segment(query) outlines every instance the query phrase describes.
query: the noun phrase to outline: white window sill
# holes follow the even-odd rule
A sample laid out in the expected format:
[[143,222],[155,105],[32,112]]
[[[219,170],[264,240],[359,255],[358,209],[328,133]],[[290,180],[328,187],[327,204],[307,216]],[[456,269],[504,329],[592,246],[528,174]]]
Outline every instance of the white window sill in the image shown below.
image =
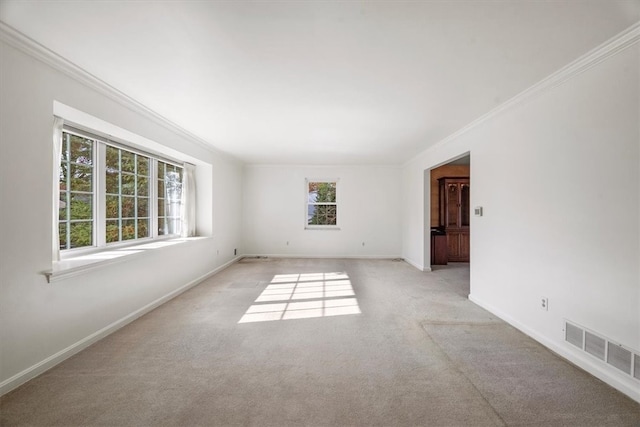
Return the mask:
[[190,237],[188,238],[179,238],[157,241],[148,242],[141,244],[114,249],[101,251],[89,254],[64,259],[53,263],[52,269],[43,272],[47,279],[48,283],[75,276],[96,268],[112,264],[129,259],[133,256],[135,256],[178,244],[210,238],[211,237]]
[[340,229],[340,227],[336,226],[307,226],[306,225],[305,230],[334,230],[339,231]]

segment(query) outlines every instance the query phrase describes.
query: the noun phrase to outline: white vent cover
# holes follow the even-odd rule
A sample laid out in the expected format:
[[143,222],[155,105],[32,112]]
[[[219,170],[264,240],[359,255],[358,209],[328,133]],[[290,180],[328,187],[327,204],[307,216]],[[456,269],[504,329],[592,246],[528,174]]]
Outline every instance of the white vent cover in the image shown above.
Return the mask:
[[585,346],[583,344],[584,330],[577,327],[567,322],[565,330],[565,337],[566,341],[572,344],[581,349]]
[[596,335],[589,332],[585,332],[585,351],[594,356],[604,361],[606,356],[605,352],[606,344],[606,340]]
[[631,350],[581,326],[565,321],[565,341],[579,348],[590,355],[627,374],[640,381],[640,352]]
[[609,342],[608,345],[608,352],[607,363],[617,368],[630,375],[632,367],[631,365],[632,359],[632,353],[628,350],[622,347]]

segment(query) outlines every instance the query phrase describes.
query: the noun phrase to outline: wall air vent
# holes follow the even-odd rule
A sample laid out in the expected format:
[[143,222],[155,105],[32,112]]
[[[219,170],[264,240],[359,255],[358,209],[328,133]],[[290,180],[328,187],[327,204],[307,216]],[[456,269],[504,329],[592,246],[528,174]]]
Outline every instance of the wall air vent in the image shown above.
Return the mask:
[[586,331],[585,336],[585,351],[594,356],[604,361],[606,357],[605,351],[606,345],[606,340],[596,335]]
[[570,343],[581,349],[583,349],[584,330],[580,328],[569,323],[566,323],[565,334],[565,340]]
[[609,342],[608,345],[608,352],[607,363],[613,366],[630,375],[631,373],[632,352],[622,347]]
[[565,320],[565,341],[609,365],[631,376],[637,380],[640,380],[640,352],[631,350],[596,333],[585,328]]

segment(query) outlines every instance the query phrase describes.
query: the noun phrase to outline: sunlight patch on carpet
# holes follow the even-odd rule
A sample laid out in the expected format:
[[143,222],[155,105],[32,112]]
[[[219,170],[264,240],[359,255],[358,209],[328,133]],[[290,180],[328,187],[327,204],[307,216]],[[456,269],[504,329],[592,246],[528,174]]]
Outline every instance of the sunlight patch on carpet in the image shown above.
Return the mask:
[[345,273],[333,272],[329,273],[287,274],[276,275],[265,289],[248,309],[238,323],[245,323],[284,320],[350,315],[361,313],[349,276]]

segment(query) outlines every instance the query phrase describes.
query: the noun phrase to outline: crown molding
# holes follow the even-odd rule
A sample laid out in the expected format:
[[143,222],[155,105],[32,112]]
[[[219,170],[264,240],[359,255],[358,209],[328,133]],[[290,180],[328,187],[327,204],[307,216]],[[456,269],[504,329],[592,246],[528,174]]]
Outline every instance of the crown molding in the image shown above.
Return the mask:
[[640,20],[618,34],[552,74],[479,117],[465,126],[417,154],[411,159],[404,163],[403,167],[412,163],[427,151],[445,146],[452,141],[476,127],[494,118],[502,113],[568,81],[600,63],[632,46],[640,40]]
[[240,160],[230,154],[218,149],[203,139],[185,129],[159,114],[85,70],[54,52],[0,20],[0,40],[30,56],[65,74],[80,83],[94,90],[125,107],[149,119],[170,131],[184,137],[210,152],[227,157],[236,161]]
[[398,170],[402,169],[402,165],[388,164],[357,164],[351,163],[339,164],[341,163],[333,164],[307,164],[285,163],[245,163],[244,168],[258,168],[267,169],[271,168],[280,169],[302,169],[306,170],[311,169],[338,169],[340,168],[371,169],[375,168],[380,169],[391,169]]

